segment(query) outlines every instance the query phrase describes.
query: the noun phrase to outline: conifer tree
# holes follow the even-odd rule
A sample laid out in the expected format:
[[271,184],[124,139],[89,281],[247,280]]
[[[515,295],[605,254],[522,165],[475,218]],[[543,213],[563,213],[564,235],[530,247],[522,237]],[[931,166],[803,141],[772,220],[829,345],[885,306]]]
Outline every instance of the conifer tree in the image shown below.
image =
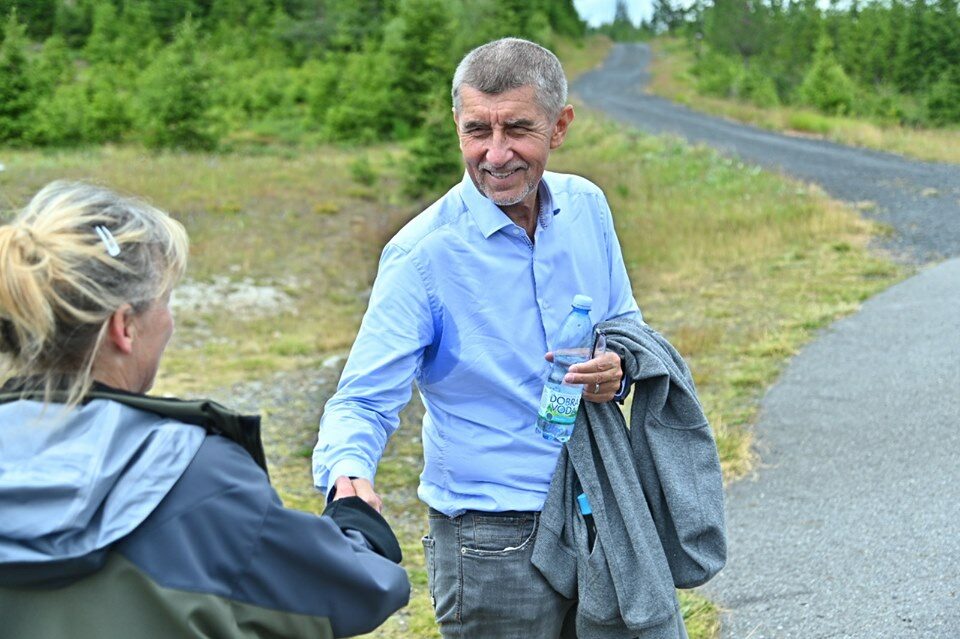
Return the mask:
[[836,114],[843,114],[851,111],[855,95],[855,86],[835,57],[833,51],[833,43],[825,32],[818,43],[813,63],[806,75],[799,91],[801,100],[826,112]]
[[936,125],[947,125],[960,123],[960,68],[953,66],[946,70],[931,88],[926,101],[929,119]]
[[39,54],[31,68],[31,78],[34,92],[38,99],[46,95],[52,94],[59,85],[67,83],[72,80],[73,63],[70,51],[64,38],[57,34],[46,39]]
[[30,78],[26,49],[25,27],[19,23],[16,10],[12,10],[7,19],[3,32],[3,41],[0,47],[0,142],[21,143],[28,124],[28,116],[34,107],[36,99]]
[[89,62],[93,64],[117,61],[118,56],[117,45],[120,32],[120,24],[116,7],[110,2],[103,2],[96,5],[94,10],[92,30],[84,48],[84,55]]
[[928,6],[926,0],[912,0],[905,24],[898,43],[896,57],[893,63],[896,82],[900,89],[911,94],[927,86],[927,68],[931,61],[929,50],[932,44],[929,39],[928,26]]
[[804,73],[811,63],[817,44],[822,32],[822,16],[815,0],[791,0],[781,15],[782,23],[769,41],[773,49],[772,56],[779,71],[781,90],[787,94],[795,90],[802,81]]
[[546,3],[545,8],[547,11],[550,24],[556,33],[570,37],[578,38],[585,35],[586,25],[580,17],[573,3],[573,0],[554,0]]
[[449,82],[455,62],[451,53],[453,38],[451,18],[444,0],[402,0],[397,18],[389,26],[384,42],[384,53],[392,69],[390,85],[392,92],[402,97],[395,105],[395,119],[401,127],[411,130],[419,127],[430,104],[431,96]]
[[863,85],[876,86],[892,80],[890,64],[897,41],[897,33],[894,29],[891,18],[895,7],[888,9],[875,2],[872,2],[860,10],[857,28],[852,37],[859,42],[850,48],[860,52],[861,59],[858,79]]
[[404,189],[409,195],[418,196],[448,188],[463,170],[457,135],[450,108],[450,96],[445,90],[437,90],[431,97],[429,110],[417,136],[406,146],[410,157],[408,169],[404,175]]
[[625,0],[617,0],[615,11],[614,18],[606,32],[614,41],[631,41],[637,39],[636,27],[632,22],[630,18]]
[[369,40],[367,46],[363,51],[350,53],[343,57],[341,77],[337,84],[336,97],[326,110],[324,127],[327,137],[336,140],[351,140],[363,142],[370,142],[389,138],[394,132],[396,124],[394,109],[397,102],[406,97],[398,95],[391,90],[392,66],[381,47]]
[[746,64],[763,49],[765,39],[766,15],[767,9],[761,0],[715,0],[714,5],[705,17],[704,33],[705,41],[718,52],[729,55],[737,55]]
[[144,72],[139,81],[140,110],[139,114],[140,126],[145,144],[152,148],[210,149],[216,145],[217,139],[215,124],[209,110],[208,73],[197,57],[199,38],[195,23],[188,17],[177,30],[174,41],[161,52]]
[[75,3],[57,2],[53,18],[53,25],[54,33],[61,35],[71,47],[81,47],[92,29],[93,7],[89,2],[81,0]]
[[7,16],[11,11],[16,10],[20,21],[24,25],[26,34],[32,39],[41,41],[50,36],[54,31],[54,23],[57,7],[63,0],[0,0],[0,15]]
[[123,0],[118,31],[118,40],[115,46],[115,50],[121,64],[132,66],[138,70],[144,68],[152,58],[156,48],[160,47],[160,37],[151,19],[150,0]]
[[960,65],[960,17],[957,0],[937,0],[931,11],[929,26],[930,50],[934,57],[928,69],[928,75],[933,79],[939,79],[949,70]]

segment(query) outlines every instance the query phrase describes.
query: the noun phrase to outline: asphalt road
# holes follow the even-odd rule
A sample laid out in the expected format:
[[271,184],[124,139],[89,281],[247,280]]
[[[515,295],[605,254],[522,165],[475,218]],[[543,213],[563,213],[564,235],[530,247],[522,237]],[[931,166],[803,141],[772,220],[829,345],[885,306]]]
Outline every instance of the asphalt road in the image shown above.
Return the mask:
[[816,139],[787,136],[704,115],[663,99],[642,93],[648,78],[649,48],[644,44],[616,45],[602,67],[581,76],[571,88],[587,105],[604,111],[615,119],[654,133],[670,133],[737,155],[750,162],[820,185],[835,198],[851,202],[871,202],[877,205],[865,214],[893,227],[897,231],[887,245],[902,258],[922,262],[960,255],[960,167],[907,160],[899,156],[848,147]]
[[904,258],[927,265],[920,274],[874,297],[855,315],[834,324],[796,356],[763,401],[756,433],[761,463],[755,475],[732,485],[728,492],[729,564],[704,590],[724,608],[724,639],[883,639],[890,638],[957,639],[960,630],[960,257],[960,167],[924,163],[808,139],[787,137],[709,117],[641,93],[649,54],[643,46],[617,46],[603,67],[580,78],[573,90],[587,103],[624,122],[654,132],[671,132],[819,185],[839,200],[876,202],[870,214],[897,230],[889,245]]

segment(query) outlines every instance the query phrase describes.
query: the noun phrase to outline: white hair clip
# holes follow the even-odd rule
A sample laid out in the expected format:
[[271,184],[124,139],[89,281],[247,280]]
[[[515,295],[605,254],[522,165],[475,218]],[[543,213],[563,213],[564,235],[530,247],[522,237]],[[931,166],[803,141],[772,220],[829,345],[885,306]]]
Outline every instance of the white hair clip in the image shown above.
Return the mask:
[[109,256],[114,257],[118,256],[120,253],[120,248],[114,237],[107,227],[100,225],[94,227],[97,234],[105,246]]

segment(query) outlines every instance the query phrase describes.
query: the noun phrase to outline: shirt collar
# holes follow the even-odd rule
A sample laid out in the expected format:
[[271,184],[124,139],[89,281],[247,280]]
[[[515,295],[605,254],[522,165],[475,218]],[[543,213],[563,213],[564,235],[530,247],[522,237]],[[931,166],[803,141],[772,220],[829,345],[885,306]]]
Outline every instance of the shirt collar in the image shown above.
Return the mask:
[[[470,214],[486,239],[498,231],[513,224],[512,220],[496,205],[479,191],[466,171],[460,186],[460,196]],[[559,213],[560,209],[555,207],[551,191],[545,180],[541,178],[538,188],[540,207],[538,217],[540,225],[545,228],[551,223],[553,216]]]

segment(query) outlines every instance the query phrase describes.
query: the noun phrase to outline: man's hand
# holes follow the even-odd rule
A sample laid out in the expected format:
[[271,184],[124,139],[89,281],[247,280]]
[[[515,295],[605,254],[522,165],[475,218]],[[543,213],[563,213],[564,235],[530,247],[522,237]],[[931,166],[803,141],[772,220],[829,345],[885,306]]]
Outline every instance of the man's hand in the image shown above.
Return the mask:
[[359,478],[351,480],[349,477],[341,476],[335,480],[335,493],[333,499],[334,500],[355,496],[359,497],[378,512],[381,512],[382,506],[382,501],[379,495],[374,491],[372,483],[368,479]]
[[[620,356],[613,352],[606,352],[588,361],[570,366],[568,372],[563,381],[568,384],[582,384],[584,388],[584,399],[598,403],[612,400],[621,389],[621,382],[623,375]],[[546,360],[553,362],[553,352],[546,353]]]

